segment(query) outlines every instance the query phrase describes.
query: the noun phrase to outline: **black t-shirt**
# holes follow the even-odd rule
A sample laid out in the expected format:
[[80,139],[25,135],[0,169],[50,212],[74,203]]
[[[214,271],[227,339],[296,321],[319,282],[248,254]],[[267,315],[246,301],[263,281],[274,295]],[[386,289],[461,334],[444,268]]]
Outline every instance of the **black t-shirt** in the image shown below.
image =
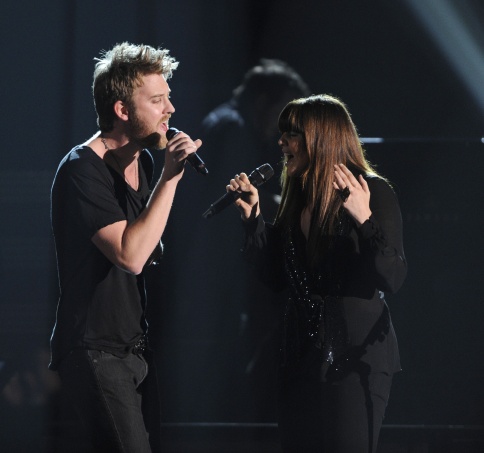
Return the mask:
[[60,360],[72,349],[81,347],[102,350],[122,357],[147,329],[144,313],[146,302],[143,274],[133,275],[122,270],[109,261],[93,243],[90,238],[100,229],[116,222],[126,220],[130,223],[136,219],[147,203],[150,193],[147,176],[151,177],[152,159],[147,151],[143,151],[140,161],[150,168],[144,168],[140,164],[140,186],[138,191],[133,190],[125,181],[122,176],[110,167],[89,147],[79,145],[69,152],[60,163],[53,183],[51,197],[51,217],[56,249],[60,291],[56,321],[51,340],[51,369],[56,369]]

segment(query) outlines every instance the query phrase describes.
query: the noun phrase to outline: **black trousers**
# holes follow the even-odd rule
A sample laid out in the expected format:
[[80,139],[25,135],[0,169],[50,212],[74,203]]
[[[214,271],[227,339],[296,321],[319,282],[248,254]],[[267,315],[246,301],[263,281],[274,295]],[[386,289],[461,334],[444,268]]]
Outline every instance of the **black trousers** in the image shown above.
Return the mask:
[[379,434],[388,400],[393,376],[386,373],[363,373],[356,371],[351,371],[338,380],[331,382],[323,382],[315,375],[302,374],[298,377],[294,377],[281,383],[279,394],[279,432],[284,453],[376,453]]
[[102,351],[77,349],[72,351],[60,364],[59,373],[63,387],[72,400],[74,407],[79,415],[90,443],[85,445],[86,453],[148,453],[160,451],[159,426],[159,402],[154,364],[150,352],[145,352],[145,356],[131,353],[123,359]]

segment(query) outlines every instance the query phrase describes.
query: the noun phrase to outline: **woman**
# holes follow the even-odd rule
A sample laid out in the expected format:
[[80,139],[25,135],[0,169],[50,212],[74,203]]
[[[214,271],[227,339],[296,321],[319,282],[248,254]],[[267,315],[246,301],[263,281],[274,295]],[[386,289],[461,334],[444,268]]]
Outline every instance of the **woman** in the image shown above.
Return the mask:
[[246,233],[244,254],[253,263],[262,279],[276,290],[288,287],[290,296],[285,309],[279,388],[279,427],[284,452],[375,452],[393,375],[400,367],[397,343],[384,294],[397,292],[404,280],[407,268],[403,250],[401,215],[396,197],[388,182],[375,171],[366,159],[356,130],[344,103],[326,94],[291,101],[279,115],[279,128],[282,134],[278,142],[284,155],[281,203],[273,225],[264,222],[257,191],[244,172],[231,180],[226,189],[242,194],[236,203],[244,222]]

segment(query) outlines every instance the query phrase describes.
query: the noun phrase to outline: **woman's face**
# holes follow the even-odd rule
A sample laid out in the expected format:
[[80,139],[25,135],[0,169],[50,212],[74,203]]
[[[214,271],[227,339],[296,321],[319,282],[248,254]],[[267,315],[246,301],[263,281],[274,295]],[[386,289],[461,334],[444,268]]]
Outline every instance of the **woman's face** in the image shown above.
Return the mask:
[[280,145],[285,158],[284,164],[286,168],[287,174],[289,177],[300,176],[307,170],[309,163],[309,157],[305,146],[303,137],[301,133],[289,131],[291,132],[284,132],[278,141],[279,146]]

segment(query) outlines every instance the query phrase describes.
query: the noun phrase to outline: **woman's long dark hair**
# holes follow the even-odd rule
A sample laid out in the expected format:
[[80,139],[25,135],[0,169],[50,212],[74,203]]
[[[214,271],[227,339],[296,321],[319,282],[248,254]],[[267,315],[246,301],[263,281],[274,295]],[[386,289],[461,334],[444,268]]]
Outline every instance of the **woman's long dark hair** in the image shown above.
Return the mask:
[[282,190],[281,201],[275,221],[276,225],[282,227],[283,231],[300,221],[300,215],[304,207],[308,207],[312,213],[312,225],[309,240],[309,253],[317,254],[319,241],[322,234],[333,234],[335,230],[341,210],[342,202],[332,184],[335,179],[333,165],[342,163],[352,170],[357,178],[358,174],[379,176],[367,160],[354,124],[346,107],[339,99],[328,95],[314,95],[309,97],[291,101],[281,112],[278,125],[281,132],[297,132],[302,134],[309,161],[308,167],[301,176],[288,177],[285,167],[281,176]]

